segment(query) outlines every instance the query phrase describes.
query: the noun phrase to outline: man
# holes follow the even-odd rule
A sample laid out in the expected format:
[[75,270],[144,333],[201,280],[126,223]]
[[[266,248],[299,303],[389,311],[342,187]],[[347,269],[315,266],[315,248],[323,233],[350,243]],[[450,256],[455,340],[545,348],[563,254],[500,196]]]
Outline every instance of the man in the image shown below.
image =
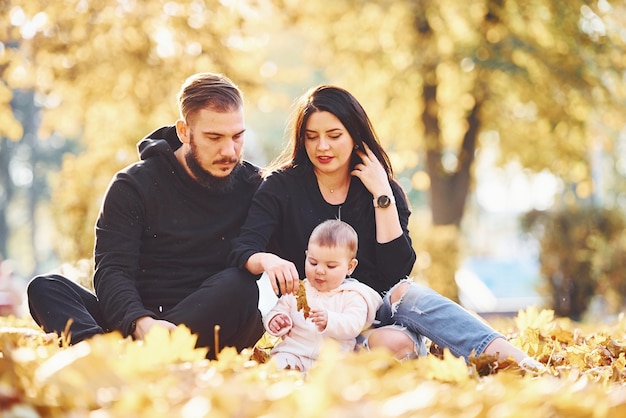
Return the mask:
[[28,285],[28,299],[31,315],[46,332],[62,332],[71,318],[70,342],[74,344],[94,335],[114,330],[141,340],[154,325],[172,330],[182,323],[198,336],[197,347],[209,347],[209,358],[215,358],[214,327],[219,324],[219,347],[234,346],[239,350],[253,345],[264,332],[258,307],[259,293],[254,276],[242,269],[228,268],[227,259],[233,238],[237,236],[246,216],[252,197],[260,182],[259,169],[242,159],[245,127],[242,94],[234,84],[224,76],[202,72],[186,80],[178,94],[180,118],[175,125],[160,128],[141,141],[138,146],[141,160],[117,173],[108,188],[96,225],[94,294],[63,276],[52,274],[35,277]]

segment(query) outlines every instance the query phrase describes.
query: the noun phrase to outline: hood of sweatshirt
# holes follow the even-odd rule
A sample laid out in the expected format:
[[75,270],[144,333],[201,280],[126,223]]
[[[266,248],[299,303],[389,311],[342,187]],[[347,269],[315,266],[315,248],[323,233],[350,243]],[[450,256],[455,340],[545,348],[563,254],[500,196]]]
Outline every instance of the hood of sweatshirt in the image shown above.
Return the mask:
[[367,319],[368,323],[373,322],[377,311],[379,309],[383,302],[380,294],[373,289],[355,279],[351,278],[346,278],[342,284],[338,289],[348,289],[353,290],[359,293],[365,300],[368,306],[368,310]]
[[145,160],[155,155],[169,150],[176,151],[182,144],[177,135],[175,125],[165,126],[158,129],[149,134],[141,140],[139,142],[137,146],[141,160]]

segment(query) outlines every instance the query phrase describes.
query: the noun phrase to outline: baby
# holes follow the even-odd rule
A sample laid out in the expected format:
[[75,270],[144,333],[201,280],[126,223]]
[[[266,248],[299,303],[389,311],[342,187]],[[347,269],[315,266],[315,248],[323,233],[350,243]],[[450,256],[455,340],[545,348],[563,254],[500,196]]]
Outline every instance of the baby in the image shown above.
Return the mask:
[[311,306],[307,316],[303,309],[298,310],[298,301],[294,294],[286,294],[281,296],[274,307],[265,316],[263,321],[266,329],[270,335],[282,337],[282,341],[275,346],[270,353],[279,367],[305,371],[309,369],[319,354],[323,341],[328,338],[336,340],[345,351],[355,349],[357,336],[373,323],[377,309],[382,305],[382,298],[376,291],[364,284],[350,277],[359,262],[356,258],[358,243],[357,233],[351,226],[339,220],[327,220],[316,227],[310,236],[306,253],[305,268],[306,278],[299,284],[304,287],[308,305]]

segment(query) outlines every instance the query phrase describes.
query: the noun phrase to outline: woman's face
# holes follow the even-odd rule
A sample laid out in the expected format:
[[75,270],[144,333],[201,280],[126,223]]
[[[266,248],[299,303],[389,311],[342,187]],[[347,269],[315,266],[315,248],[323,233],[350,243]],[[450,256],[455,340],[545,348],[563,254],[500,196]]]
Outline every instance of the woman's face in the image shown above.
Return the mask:
[[312,114],[306,123],[304,145],[309,159],[312,163],[316,170],[328,174],[340,171],[350,172],[350,162],[355,143],[351,136],[337,117],[331,113],[326,111],[320,111]]

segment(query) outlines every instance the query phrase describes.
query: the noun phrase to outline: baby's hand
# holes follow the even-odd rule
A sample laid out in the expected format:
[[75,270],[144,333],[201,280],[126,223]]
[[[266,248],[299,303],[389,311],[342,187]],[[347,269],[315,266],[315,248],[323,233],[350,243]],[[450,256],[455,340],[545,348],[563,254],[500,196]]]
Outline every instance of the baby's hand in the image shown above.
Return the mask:
[[273,333],[278,333],[283,329],[288,326],[289,326],[290,322],[288,316],[284,314],[278,314],[272,318],[268,324],[269,329]]
[[309,317],[314,324],[315,324],[317,328],[320,332],[324,331],[327,325],[328,317],[327,311],[322,309],[314,309],[312,307],[309,313]]

